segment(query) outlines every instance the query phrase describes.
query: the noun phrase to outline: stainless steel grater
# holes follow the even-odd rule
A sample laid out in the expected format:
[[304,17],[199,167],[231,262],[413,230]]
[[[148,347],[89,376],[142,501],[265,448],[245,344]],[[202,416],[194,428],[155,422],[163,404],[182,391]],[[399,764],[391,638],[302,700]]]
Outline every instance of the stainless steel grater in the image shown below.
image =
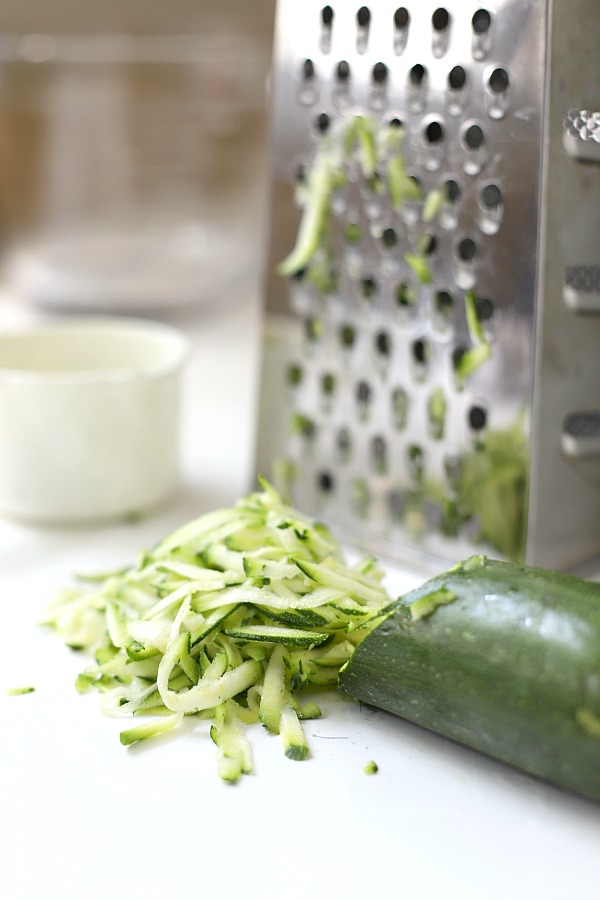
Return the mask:
[[[500,0],[485,6],[466,0],[443,7],[425,0],[401,6],[386,0],[357,4],[280,0],[277,15],[272,93],[273,140],[270,232],[265,297],[262,383],[256,470],[270,479],[300,508],[329,522],[343,539],[391,560],[456,560],[477,551],[554,568],[571,568],[600,551],[600,113],[600,2],[596,0]],[[284,277],[279,264],[290,255],[315,196],[316,168],[326,154],[336,158],[337,183],[329,191],[318,243],[309,262]],[[361,168],[357,122],[368,128],[373,166]],[[408,189],[399,202],[391,173],[400,166]]]

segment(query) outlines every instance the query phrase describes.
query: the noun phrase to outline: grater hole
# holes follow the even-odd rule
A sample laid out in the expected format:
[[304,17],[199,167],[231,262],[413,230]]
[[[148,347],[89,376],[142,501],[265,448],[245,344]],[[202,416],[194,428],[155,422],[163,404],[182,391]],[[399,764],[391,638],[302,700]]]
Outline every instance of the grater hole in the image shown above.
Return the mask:
[[356,337],[356,332],[354,327],[349,324],[343,324],[339,330],[339,340],[343,348],[350,349],[354,346]]
[[[376,170],[365,179],[368,190],[374,195],[382,195],[384,188],[384,181],[380,172]],[[380,213],[381,206],[379,202],[375,202],[371,208],[370,215],[373,217],[377,218]]]
[[440,7],[436,9],[432,15],[432,26],[435,31],[445,31],[449,28],[450,22],[450,16],[448,12],[445,8]]
[[478,218],[479,229],[486,234],[493,234],[497,233],[500,227],[503,216],[503,195],[501,189],[494,183],[489,183],[482,188],[479,195],[479,202],[480,212]]
[[449,455],[444,457],[443,465],[446,481],[449,488],[454,492],[458,491],[462,474],[463,467],[461,457],[453,455]]
[[463,89],[466,83],[466,78],[467,78],[465,69],[462,66],[458,65],[451,69],[448,75],[448,84],[451,89],[457,91]]
[[324,372],[321,378],[321,391],[326,397],[330,397],[334,394],[336,386],[336,379],[334,374],[330,372]]
[[422,235],[419,244],[419,248],[423,255],[430,256],[434,254],[437,248],[438,242],[436,236],[430,233],[426,233]]
[[338,431],[336,437],[336,447],[341,458],[345,461],[350,457],[352,449],[352,437],[348,427],[342,426]]
[[332,33],[334,16],[334,12],[331,6],[327,5],[321,9],[321,25],[320,48],[323,53],[329,53],[331,48]]
[[433,13],[431,19],[431,23],[433,31],[432,36],[432,52],[435,58],[441,58],[447,51],[449,45],[450,33],[451,17],[447,9],[443,7],[438,7]]
[[317,474],[317,486],[319,491],[323,493],[330,493],[334,490],[335,482],[333,475],[327,471],[322,471]]
[[412,444],[407,449],[407,459],[409,472],[412,479],[417,484],[422,481],[424,469],[424,452],[421,446],[417,444]]
[[472,27],[471,52],[473,57],[478,60],[482,60],[488,56],[491,48],[491,35],[492,17],[488,9],[480,8],[474,14],[471,21]]
[[423,382],[426,376],[430,357],[430,347],[428,342],[423,338],[417,338],[412,342],[411,349],[413,376],[417,382]]
[[398,237],[397,232],[392,228],[391,227],[384,229],[381,236],[381,240],[384,247],[389,249],[395,247],[398,242]]
[[369,485],[366,479],[361,477],[355,477],[352,481],[350,486],[351,490],[350,494],[352,503],[357,515],[361,518],[366,518],[369,513],[369,509],[371,502],[371,498]]
[[485,186],[481,192],[481,199],[483,206],[490,210],[495,210],[502,204],[503,198],[502,192],[498,186],[492,183]]
[[374,343],[376,351],[380,356],[387,357],[391,354],[392,346],[392,341],[389,332],[382,330],[377,332],[374,339]]
[[474,13],[472,20],[472,27],[474,32],[479,35],[486,34],[489,30],[491,26],[491,15],[488,10],[481,8]]
[[435,440],[442,440],[444,436],[446,415],[447,411],[447,402],[442,388],[436,388],[430,393],[427,403],[427,413],[430,436]]
[[370,449],[372,462],[375,470],[380,474],[386,473],[387,468],[387,459],[388,457],[387,444],[384,438],[380,435],[375,435],[372,440]]
[[450,318],[453,312],[454,306],[454,300],[451,294],[447,291],[444,290],[436,292],[434,300],[435,310],[437,314],[445,319]]
[[476,150],[480,148],[484,142],[484,134],[482,128],[476,124],[472,124],[465,129],[463,136],[463,141],[465,146],[470,150]]
[[426,78],[427,72],[426,68],[421,64],[416,64],[409,70],[409,81],[413,87],[418,87],[422,86]]
[[378,283],[371,275],[361,279],[360,286],[362,295],[364,298],[369,300],[376,296],[378,289]]
[[397,117],[395,117],[390,120],[389,121],[388,125],[392,128],[401,128],[403,127],[403,123],[401,119]]
[[460,187],[456,181],[452,179],[448,179],[444,184],[444,193],[446,201],[451,204],[455,204],[460,199],[461,191]]
[[488,298],[480,298],[476,300],[475,307],[478,320],[483,323],[491,321],[494,315],[494,304],[492,300]]
[[446,230],[455,228],[458,223],[458,213],[457,204],[461,196],[461,189],[458,183],[453,179],[447,179],[442,186],[442,204],[439,213],[439,224]]
[[307,169],[306,164],[299,164],[296,168],[294,176],[294,179],[297,184],[302,184],[306,183]]
[[444,139],[444,129],[441,123],[437,120],[433,120],[425,127],[425,137],[430,144],[438,144]]
[[368,28],[370,24],[371,17],[371,13],[368,7],[364,6],[358,10],[356,18],[357,19],[357,23],[360,28]]
[[406,6],[399,6],[394,15],[394,53],[398,56],[403,53],[408,42],[408,27],[410,23],[410,16]]
[[587,293],[596,293],[600,292],[600,267],[596,266],[582,266],[568,266],[565,271],[564,278],[564,285],[578,292]]
[[304,374],[302,366],[297,363],[291,363],[287,368],[286,377],[287,383],[292,387],[296,387],[302,382]]
[[357,382],[355,389],[355,398],[357,406],[359,419],[363,422],[368,416],[372,398],[372,390],[370,384],[365,380],[361,380]]
[[406,7],[399,7],[394,14],[394,23],[395,27],[399,30],[406,30],[410,23],[410,15]]
[[329,130],[331,123],[331,118],[327,113],[323,112],[316,117],[315,122],[315,127],[317,131],[321,134],[325,134]]
[[391,405],[392,421],[395,428],[399,430],[406,428],[408,417],[409,400],[407,392],[401,387],[396,387],[391,394]]
[[507,92],[509,85],[509,76],[505,69],[501,68],[496,68],[491,74],[488,80],[488,85],[491,91],[496,94],[501,94]]
[[356,43],[356,49],[359,54],[365,53],[368,44],[370,23],[371,19],[371,13],[368,7],[364,6],[358,10],[356,17],[357,30]]
[[568,414],[565,418],[563,424],[564,433],[570,437],[582,439],[598,438],[600,434],[600,414],[596,411],[591,411],[587,412],[579,412]]
[[423,160],[426,169],[432,172],[439,168],[441,164],[444,135],[444,126],[436,119],[429,119],[421,124],[423,142],[425,145],[425,154]]
[[432,327],[439,337],[444,336],[449,337],[453,330],[454,326],[455,300],[452,294],[447,290],[439,290],[434,293],[432,300]]
[[343,60],[338,63],[336,70],[336,76],[338,81],[343,83],[348,81],[350,77],[350,67],[348,61]]
[[305,319],[304,323],[305,335],[308,341],[312,343],[316,342],[323,337],[324,327],[323,321],[319,317],[310,316]]
[[346,242],[350,244],[358,244],[362,239],[362,228],[355,222],[349,222],[344,226],[344,230],[343,232]]
[[414,361],[418,364],[425,364],[428,356],[428,347],[427,343],[424,339],[420,338],[414,341],[412,345],[412,353]]
[[411,307],[415,304],[415,293],[412,285],[406,282],[401,282],[396,286],[394,294],[395,300],[397,305],[404,308]]
[[457,254],[459,259],[464,262],[471,262],[475,257],[477,248],[475,242],[472,238],[462,238],[457,245]]
[[311,442],[314,438],[316,434],[316,425],[314,420],[302,413],[297,412],[292,416],[291,425],[291,429],[292,433],[298,435],[307,442]]
[[291,276],[291,280],[297,283],[302,282],[306,274],[306,268],[302,268],[294,272]]
[[374,83],[380,85],[385,84],[388,78],[388,68],[383,62],[379,62],[374,65],[372,72],[372,78]]
[[312,59],[306,58],[302,64],[301,73],[302,78],[306,81],[309,81],[313,79],[315,75],[315,68]]
[[364,405],[368,404],[370,402],[372,394],[371,388],[368,382],[364,380],[360,380],[356,386],[356,399],[359,404]]
[[475,432],[479,432],[483,430],[487,423],[487,412],[482,406],[474,405],[468,410],[468,420],[470,428]]
[[458,346],[453,349],[452,355],[452,366],[455,374],[459,372],[463,358],[468,351],[464,346]]
[[403,493],[398,489],[391,489],[387,496],[387,504],[390,516],[393,520],[400,521],[404,518],[405,508],[405,499]]

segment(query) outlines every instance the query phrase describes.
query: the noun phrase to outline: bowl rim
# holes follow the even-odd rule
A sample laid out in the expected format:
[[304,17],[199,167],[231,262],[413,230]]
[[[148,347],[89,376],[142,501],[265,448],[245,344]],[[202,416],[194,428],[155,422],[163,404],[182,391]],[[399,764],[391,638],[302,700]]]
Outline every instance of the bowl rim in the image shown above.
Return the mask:
[[54,317],[43,321],[0,328],[0,345],[6,340],[41,336],[51,339],[51,335],[71,336],[95,333],[110,337],[111,334],[136,338],[153,337],[164,342],[165,354],[157,353],[157,359],[149,363],[90,368],[72,369],[29,368],[0,364],[0,384],[8,383],[68,385],[90,385],[128,383],[158,379],[181,371],[190,356],[191,342],[181,329],[160,321],[130,316],[89,314]]

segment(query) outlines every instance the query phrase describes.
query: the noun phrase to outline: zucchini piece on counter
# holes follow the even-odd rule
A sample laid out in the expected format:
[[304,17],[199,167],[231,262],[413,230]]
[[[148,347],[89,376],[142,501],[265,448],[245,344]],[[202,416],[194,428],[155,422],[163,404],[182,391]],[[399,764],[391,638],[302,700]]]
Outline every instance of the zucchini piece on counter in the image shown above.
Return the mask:
[[391,600],[381,583],[384,573],[370,557],[351,566],[344,561],[341,547],[324,525],[307,518],[291,507],[264,481],[261,490],[241,499],[233,508],[208,513],[176,531],[142,554],[136,565],[103,575],[88,577],[81,588],[70,588],[59,596],[47,622],[70,645],[95,657],[75,681],[78,692],[101,691],[101,710],[109,716],[128,717],[152,716],[151,720],[123,730],[119,738],[124,746],[154,738],[179,727],[188,715],[213,721],[209,732],[216,746],[218,773],[228,784],[253,771],[252,752],[243,728],[260,722],[271,733],[279,735],[287,758],[305,760],[310,751],[302,722],[322,714],[318,704],[301,694],[305,686],[313,691],[336,687],[339,668],[350,658],[356,644]]
[[340,688],[353,698],[388,711],[545,780],[596,800],[600,800],[600,584],[568,575],[475,556],[400,598],[390,613],[361,642],[340,674]]

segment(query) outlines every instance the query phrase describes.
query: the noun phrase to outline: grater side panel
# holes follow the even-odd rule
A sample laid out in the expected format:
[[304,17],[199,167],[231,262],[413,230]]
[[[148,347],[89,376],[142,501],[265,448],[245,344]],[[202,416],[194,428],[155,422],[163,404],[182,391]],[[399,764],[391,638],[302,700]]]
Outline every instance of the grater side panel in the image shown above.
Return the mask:
[[[372,3],[368,43],[360,49],[355,8],[333,3],[334,22],[329,35],[322,26],[320,2],[279,2],[273,85],[273,195],[264,325],[262,391],[256,470],[270,478],[287,473],[293,502],[330,522],[340,536],[386,557],[412,559],[420,555],[454,560],[487,546],[481,543],[476,516],[450,536],[440,526],[441,506],[448,498],[454,463],[492,432],[509,428],[519,420],[526,432],[532,389],[539,181],[546,30],[546,2],[497,2],[490,9],[492,27],[482,44],[471,23],[481,4],[468,2],[449,9],[452,27],[444,37],[431,30],[437,3],[410,3],[411,31],[403,47],[393,19],[398,5],[388,2]],[[398,286],[412,279],[403,258],[418,225],[419,208],[406,208],[399,217],[385,203],[377,205],[352,183],[336,197],[336,227],[355,218],[369,238],[357,254],[342,246],[344,266],[340,290],[324,298],[296,279],[288,282],[276,274],[276,267],[292,247],[301,213],[294,201],[297,173],[309,166],[322,138],[318,120],[324,115],[333,123],[354,112],[368,113],[381,123],[400,118],[406,130],[404,149],[407,171],[420,179],[424,194],[454,181],[460,188],[459,200],[448,204],[430,230],[438,245],[431,259],[432,284],[414,286],[418,301],[407,309],[398,302]],[[464,300],[470,290],[493,312],[484,325],[493,346],[492,358],[458,391],[451,370],[452,350],[469,343]],[[449,407],[443,439],[433,437],[425,408],[435,386],[442,386]],[[397,400],[403,389],[410,398],[409,425],[399,428]],[[414,347],[424,342],[431,356],[426,377],[421,377]],[[428,73],[425,94],[416,94],[410,77],[419,66]],[[393,224],[399,243],[391,252],[381,250],[381,235]],[[438,313],[439,297],[447,293],[454,304],[450,322]],[[383,62],[388,70],[385,90],[373,80],[374,66]],[[467,76],[465,89],[450,88],[450,74],[457,68]],[[352,326],[356,337],[351,351],[339,339],[344,326]],[[459,248],[464,240],[477,246],[474,262],[463,257]],[[437,144],[426,138],[432,122],[442,127],[443,140]],[[384,331],[392,348],[384,359],[375,347]],[[470,146],[468,135],[473,126],[484,134],[483,146]],[[508,76],[509,89],[490,88],[493,74]],[[340,62],[347,63],[352,77],[344,84],[338,77]],[[472,426],[473,411],[485,415],[482,432]],[[323,394],[327,374],[336,382],[334,396]],[[377,286],[368,300],[361,290],[369,279]],[[423,502],[425,479],[436,487]],[[288,377],[293,369],[301,371],[301,381]],[[305,78],[307,59],[313,76]]]
[[547,98],[545,127],[544,190],[540,255],[541,282],[536,335],[536,366],[533,444],[528,560],[533,564],[554,568],[570,568],[600,553],[600,446],[597,440],[590,455],[572,456],[564,452],[560,442],[566,418],[572,414],[600,411],[600,306],[593,313],[579,313],[567,305],[565,288],[572,267],[583,267],[587,273],[600,271],[600,164],[576,160],[566,152],[562,123],[570,110],[600,110],[600,9],[596,0],[577,0],[568,4],[554,0],[552,11],[551,39],[547,69]]

